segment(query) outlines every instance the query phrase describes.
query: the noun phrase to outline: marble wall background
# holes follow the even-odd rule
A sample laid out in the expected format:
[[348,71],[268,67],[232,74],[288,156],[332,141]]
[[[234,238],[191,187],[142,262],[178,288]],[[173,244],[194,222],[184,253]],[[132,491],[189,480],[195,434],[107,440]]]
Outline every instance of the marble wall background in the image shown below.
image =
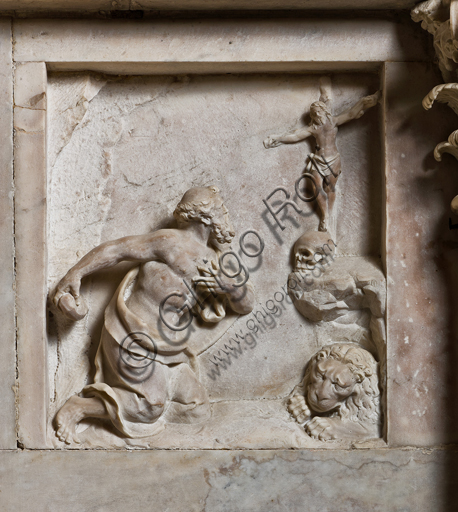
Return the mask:
[[[99,24],[93,20],[1,20],[2,95],[0,125],[4,138],[6,180],[0,191],[4,208],[2,246],[5,261],[16,262],[16,292],[12,292],[13,265],[3,267],[4,297],[2,319],[17,318],[16,329],[5,321],[2,351],[0,506],[8,510],[63,510],[122,510],[154,505],[161,510],[340,510],[453,511],[456,507],[456,323],[456,231],[449,229],[449,202],[458,189],[456,162],[446,156],[440,165],[432,159],[432,148],[456,127],[456,117],[443,106],[431,112],[423,112],[420,99],[441,79],[430,58],[428,37],[401,18],[393,20],[285,21],[168,23],[160,26],[130,22]],[[277,128],[299,126],[304,107],[317,97],[318,78],[323,69],[344,71],[333,76],[338,106],[380,86],[385,88],[384,106],[341,130],[339,144],[344,160],[342,238],[349,253],[387,256],[389,303],[389,377],[387,446],[376,449],[361,444],[350,449],[254,450],[135,450],[56,450],[40,435],[46,430],[40,422],[65,397],[80,389],[92,372],[90,364],[100,329],[100,315],[112,287],[108,275],[101,275],[85,285],[92,307],[88,321],[75,328],[53,316],[47,325],[48,353],[42,348],[40,329],[47,291],[79,255],[104,239],[157,228],[170,214],[178,196],[192,183],[211,178],[221,185],[238,232],[254,226],[267,237],[262,268],[252,274],[263,302],[279,277],[290,271],[289,248],[299,234],[295,223],[308,226],[313,218],[293,214],[281,245],[262,219],[262,203],[253,203],[248,227],[240,200],[239,171],[250,176],[242,193],[255,198],[277,186],[271,175],[287,186],[302,171],[307,144],[265,151],[261,140]],[[303,362],[293,360],[287,350],[277,351],[279,341],[308,357],[313,343],[313,329],[296,325],[299,315],[290,307],[256,347],[230,366],[215,383],[212,399],[221,401],[255,392],[266,416],[273,410],[274,396],[284,396]],[[48,181],[40,188],[44,134],[44,119],[47,123]],[[167,185],[160,192],[165,201],[156,201],[150,176],[167,176]],[[44,245],[40,228],[48,188],[48,238]],[[243,70],[266,74],[203,76],[211,67],[218,72]],[[191,79],[172,79],[176,69],[199,70]],[[14,181],[12,151],[13,66],[15,118]],[[264,369],[287,379],[284,387],[273,385]],[[221,121],[221,138],[208,125],[214,117]],[[146,70],[163,76],[123,77],[127,73],[144,74]],[[186,182],[172,179],[175,170],[182,169]],[[16,207],[13,247],[11,204]],[[352,203],[355,186],[364,202]],[[246,430],[232,433],[246,443]],[[200,44],[185,44],[192,32]],[[210,108],[204,110],[199,99],[204,95]],[[198,144],[183,145],[191,134]],[[247,435],[252,448],[257,432]],[[46,96],[41,91],[48,71]],[[375,223],[363,215],[368,208]],[[122,76],[102,76],[100,70]],[[380,214],[386,196],[386,216]],[[354,237],[355,227],[365,236]],[[283,74],[293,68],[300,74]]]

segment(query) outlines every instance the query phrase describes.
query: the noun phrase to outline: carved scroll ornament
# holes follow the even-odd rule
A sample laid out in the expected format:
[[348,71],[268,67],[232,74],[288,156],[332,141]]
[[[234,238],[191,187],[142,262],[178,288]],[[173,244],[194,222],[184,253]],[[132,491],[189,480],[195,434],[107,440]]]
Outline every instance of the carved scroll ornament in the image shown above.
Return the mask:
[[[433,88],[422,101],[423,106],[427,111],[432,107],[435,101],[442,103],[446,103],[458,116],[458,83],[448,83],[439,85]],[[448,138],[448,141],[444,141],[437,144],[434,150],[434,156],[437,161],[441,161],[443,153],[448,153],[452,155],[458,160],[458,130],[454,130]],[[458,214],[458,195],[453,198],[451,204],[451,208],[454,213]]]

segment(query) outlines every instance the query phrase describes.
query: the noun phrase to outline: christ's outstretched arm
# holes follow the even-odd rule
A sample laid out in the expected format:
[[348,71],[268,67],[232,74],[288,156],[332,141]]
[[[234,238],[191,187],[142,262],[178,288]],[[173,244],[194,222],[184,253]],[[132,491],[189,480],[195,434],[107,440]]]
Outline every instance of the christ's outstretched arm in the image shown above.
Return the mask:
[[263,141],[264,145],[267,149],[276,147],[282,144],[286,144],[299,142],[304,140],[313,134],[310,131],[309,127],[304,127],[299,129],[279,135],[274,135],[270,136]]
[[373,94],[374,95],[367,96],[358,101],[354,106],[340,114],[334,117],[337,127],[349,121],[360,118],[367,110],[371,108],[377,104],[381,96],[380,90]]

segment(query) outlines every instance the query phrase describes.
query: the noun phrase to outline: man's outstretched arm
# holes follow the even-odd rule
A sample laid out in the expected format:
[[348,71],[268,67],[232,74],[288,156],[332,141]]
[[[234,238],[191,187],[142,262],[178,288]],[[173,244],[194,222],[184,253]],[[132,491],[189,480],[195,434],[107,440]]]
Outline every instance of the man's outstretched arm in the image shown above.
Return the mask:
[[377,104],[381,96],[380,90],[375,93],[375,94],[365,97],[358,101],[354,106],[335,117],[335,121],[337,126],[339,126],[351,120],[360,118],[367,110],[371,108]]
[[94,272],[111,267],[123,261],[136,261],[141,262],[161,258],[161,246],[166,242],[164,234],[158,232],[151,234],[125,237],[117,240],[105,242],[92,250],[83,257],[77,264],[73,266],[59,283],[54,296],[53,301],[57,306],[61,297],[66,293],[71,293],[75,299],[79,298],[80,287],[82,278]]

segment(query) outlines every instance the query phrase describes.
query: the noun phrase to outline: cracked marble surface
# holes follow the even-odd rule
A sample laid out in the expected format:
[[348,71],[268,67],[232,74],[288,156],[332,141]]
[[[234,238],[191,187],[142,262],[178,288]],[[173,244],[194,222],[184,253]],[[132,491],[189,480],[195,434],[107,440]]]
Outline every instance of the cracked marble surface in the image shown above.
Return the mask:
[[456,508],[457,491],[452,478],[444,478],[444,472],[454,475],[458,466],[458,453],[454,451],[398,450],[381,449],[341,451],[316,450],[189,451],[157,450],[153,452],[80,451],[67,453],[65,458],[61,452],[31,451],[3,453],[0,462],[1,499],[4,510],[22,510],[21,506],[33,500],[35,510],[85,512],[90,510],[120,512],[130,508],[154,508],[161,511],[230,512],[286,511],[291,512],[335,512],[453,512]]
[[[319,96],[317,76],[242,75],[203,77],[172,76],[116,78],[87,74],[50,74],[48,85],[48,290],[52,290],[56,283],[80,257],[103,241],[146,232],[170,225],[172,211],[178,198],[191,186],[217,185],[221,190],[236,230],[234,249],[240,252],[237,239],[247,229],[256,229],[265,241],[265,250],[259,258],[245,258],[257,295],[258,305],[250,317],[259,320],[254,343],[246,338],[248,318],[229,315],[219,324],[202,332],[206,339],[211,337],[210,349],[200,354],[201,378],[212,400],[284,399],[301,379],[305,365],[318,343],[314,328],[296,312],[284,290],[291,267],[291,248],[299,235],[309,227],[316,227],[317,217],[308,204],[301,204],[302,213],[287,211],[284,222],[289,226],[283,233],[268,216],[262,200],[278,185],[294,189],[294,183],[304,168],[304,161],[311,148],[309,142],[270,153],[261,144],[267,133],[281,126],[300,126],[306,105]],[[359,122],[344,127],[339,134],[339,145],[346,170],[340,181],[339,249],[342,255],[378,255],[380,250],[381,208],[380,197],[375,192],[380,179],[377,111],[373,110]],[[89,315],[80,322],[70,322],[54,310],[50,321],[48,353],[50,396],[48,435],[53,439],[51,419],[67,398],[81,389],[92,376],[92,362],[99,339],[103,309],[129,265],[123,264],[113,271],[102,272],[86,280],[83,292],[89,303]],[[377,76],[359,74],[357,82],[352,75],[334,75],[335,110],[339,111],[377,87]],[[277,291],[285,297],[274,315],[266,311],[265,305]],[[275,430],[267,429],[265,447],[278,447]],[[208,447],[202,440],[190,439],[188,446]],[[235,350],[227,346],[234,346],[237,334],[246,337]],[[303,442],[286,441],[287,446],[301,447]],[[254,440],[252,447],[260,447],[263,442]],[[281,412],[272,411],[281,423]],[[231,446],[239,446],[234,436]],[[180,440],[175,446],[186,447]]]

